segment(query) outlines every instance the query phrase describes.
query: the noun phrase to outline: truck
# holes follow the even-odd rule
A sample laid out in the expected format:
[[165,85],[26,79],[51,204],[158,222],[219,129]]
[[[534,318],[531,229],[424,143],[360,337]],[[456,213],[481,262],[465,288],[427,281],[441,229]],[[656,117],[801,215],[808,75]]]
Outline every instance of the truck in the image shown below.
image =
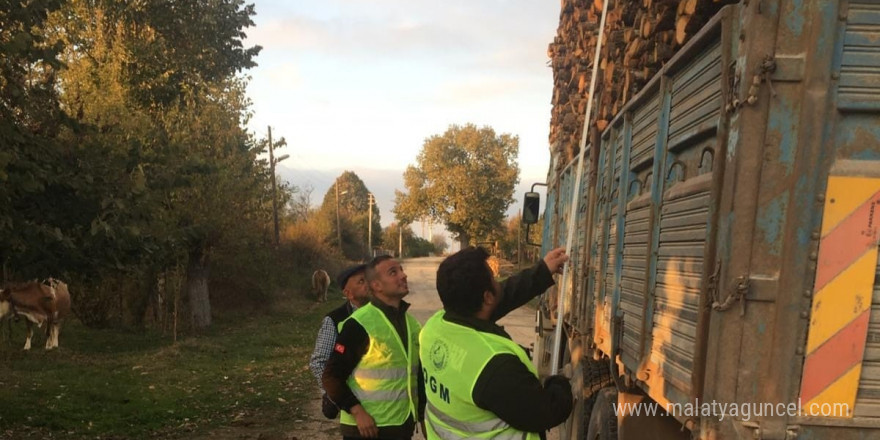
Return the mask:
[[537,192],[526,193],[522,222],[533,223],[542,215],[542,251],[568,245],[570,260],[565,273],[542,298],[537,314],[534,360],[541,374],[569,370],[575,392],[575,410],[558,432],[563,439],[880,439],[880,265],[880,3],[876,0],[745,0],[723,7],[685,43],[605,125],[598,114],[584,121],[584,140],[576,156],[565,158],[566,148],[553,144],[542,212]]

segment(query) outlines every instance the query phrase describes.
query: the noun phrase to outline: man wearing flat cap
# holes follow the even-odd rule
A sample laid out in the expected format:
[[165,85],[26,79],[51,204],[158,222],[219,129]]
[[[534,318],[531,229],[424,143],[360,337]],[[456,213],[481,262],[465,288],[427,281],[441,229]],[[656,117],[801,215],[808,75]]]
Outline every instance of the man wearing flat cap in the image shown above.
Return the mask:
[[[323,389],[321,379],[327,362],[334,347],[338,334],[337,328],[339,324],[350,316],[354,310],[366,304],[369,298],[368,287],[364,277],[366,268],[365,263],[346,268],[337,277],[337,282],[347,300],[339,307],[325,315],[318,333],[314,349],[309,364],[311,372],[316,378],[319,385]],[[325,417],[332,419],[337,417],[339,410],[324,391],[322,398],[322,411]]]

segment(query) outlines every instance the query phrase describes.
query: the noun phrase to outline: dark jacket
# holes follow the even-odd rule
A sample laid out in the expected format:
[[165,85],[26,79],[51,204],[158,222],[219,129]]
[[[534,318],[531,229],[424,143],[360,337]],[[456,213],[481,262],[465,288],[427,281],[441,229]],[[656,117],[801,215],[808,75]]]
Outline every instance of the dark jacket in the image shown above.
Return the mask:
[[326,316],[330,318],[337,325],[349,317],[353,313],[354,309],[351,303],[347,299],[341,306],[329,312]]
[[[573,399],[569,381],[562,376],[553,376],[547,379],[543,385],[514,354],[501,354],[493,357],[485,367],[475,383],[472,397],[477,406],[494,413],[500,418],[518,430],[543,434],[547,430],[565,421],[572,409]],[[555,283],[546,265],[543,261],[536,266],[511,277],[501,283],[504,294],[502,302],[493,314],[491,322],[472,317],[466,317],[447,311],[444,316],[445,320],[480,331],[502,336],[511,339],[509,335],[496,321],[543,292]]]
[[[369,348],[370,339],[366,331],[360,323],[353,319],[345,322],[337,340],[336,347],[327,362],[322,379],[322,383],[329,397],[343,410],[350,412],[351,408],[360,403],[347,384],[346,381]],[[406,311],[410,305],[403,300],[399,309],[394,308],[383,303],[374,297],[370,302],[382,311],[395,328],[406,350],[409,343],[406,336]],[[383,439],[410,439],[414,433],[415,421],[411,416],[403,425],[379,427],[379,437]],[[419,373],[418,380],[419,421],[423,420],[424,409],[426,400],[423,376]],[[342,435],[346,437],[361,437],[356,426],[341,425]]]

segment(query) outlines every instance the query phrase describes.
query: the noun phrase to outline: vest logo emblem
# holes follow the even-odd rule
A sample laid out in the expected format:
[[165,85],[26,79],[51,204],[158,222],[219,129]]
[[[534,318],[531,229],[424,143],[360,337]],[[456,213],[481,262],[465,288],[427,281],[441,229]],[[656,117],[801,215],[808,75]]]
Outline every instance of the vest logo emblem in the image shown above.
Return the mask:
[[435,340],[430,349],[430,359],[434,367],[438,372],[444,369],[447,363],[449,355],[447,345],[443,341]]

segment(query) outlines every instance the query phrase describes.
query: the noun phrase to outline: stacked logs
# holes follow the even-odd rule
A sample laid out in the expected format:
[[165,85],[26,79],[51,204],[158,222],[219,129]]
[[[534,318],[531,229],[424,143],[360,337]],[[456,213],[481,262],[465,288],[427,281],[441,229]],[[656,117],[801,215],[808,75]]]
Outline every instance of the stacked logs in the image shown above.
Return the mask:
[[[738,0],[609,0],[607,17],[592,116],[596,128],[601,131],[632,97],[636,95],[675,53],[709,21],[721,7]],[[561,167],[577,156],[589,95],[590,78],[604,0],[561,0],[560,20],[557,35],[548,47],[548,55],[554,74],[554,87],[549,141],[554,155],[564,159],[556,164]]]

